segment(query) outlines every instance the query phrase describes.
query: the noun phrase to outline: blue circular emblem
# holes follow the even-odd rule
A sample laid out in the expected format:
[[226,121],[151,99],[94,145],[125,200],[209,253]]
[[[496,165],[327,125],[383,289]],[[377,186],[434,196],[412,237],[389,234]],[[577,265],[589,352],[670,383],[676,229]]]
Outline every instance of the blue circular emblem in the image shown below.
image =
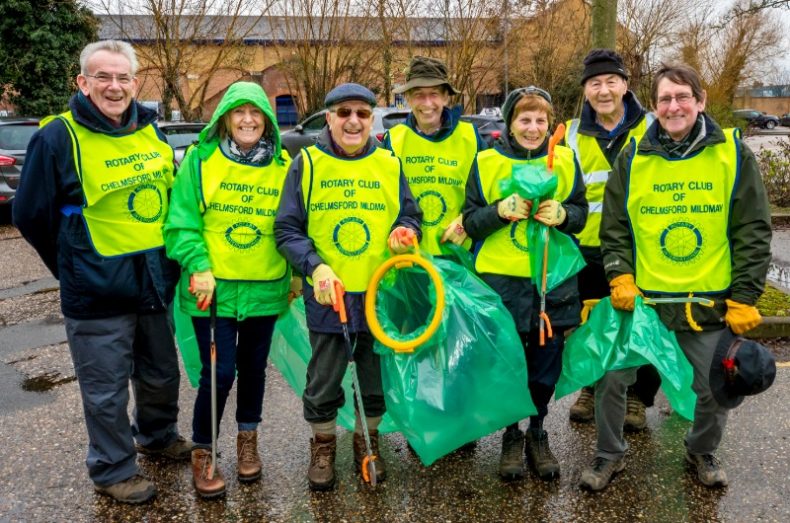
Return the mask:
[[262,231],[254,224],[247,222],[238,222],[227,228],[225,232],[225,240],[234,247],[240,249],[250,249],[261,241]]
[[162,215],[163,207],[163,200],[162,195],[158,187],[153,184],[140,184],[133,189],[129,196],[127,203],[128,210],[135,220],[145,223],[152,223],[158,221]]
[[524,233],[523,238],[525,240],[523,244],[516,233],[520,222],[513,222],[510,227],[510,231],[509,233],[511,241],[516,248],[521,251],[529,253],[528,245],[526,241],[527,237],[527,230],[524,226]]
[[447,205],[443,196],[437,191],[430,190],[422,193],[417,197],[416,201],[423,213],[423,219],[422,224],[428,226],[435,226],[439,224],[446,214],[447,210]]
[[676,222],[671,224],[661,233],[660,240],[661,251],[666,257],[675,262],[680,263],[688,262],[697,256],[701,250],[703,242],[700,230],[693,224],[686,222]]
[[365,252],[369,246],[370,242],[370,233],[369,229],[364,221],[357,217],[346,217],[339,222],[335,227],[333,233],[333,242],[337,249],[345,256],[358,256]]

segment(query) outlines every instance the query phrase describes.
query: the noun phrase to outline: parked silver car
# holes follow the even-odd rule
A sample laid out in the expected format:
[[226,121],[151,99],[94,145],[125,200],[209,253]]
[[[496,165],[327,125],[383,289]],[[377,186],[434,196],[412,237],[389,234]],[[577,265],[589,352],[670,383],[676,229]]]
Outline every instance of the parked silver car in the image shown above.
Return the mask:
[[38,129],[38,119],[9,119],[0,121],[0,205],[7,205],[12,202],[17,188],[28,145],[33,135]]
[[201,130],[205,127],[206,123],[196,122],[158,122],[157,125],[164,135],[169,144],[173,148],[174,154],[174,162],[177,168],[183,160],[187,148],[198,141],[198,137]]

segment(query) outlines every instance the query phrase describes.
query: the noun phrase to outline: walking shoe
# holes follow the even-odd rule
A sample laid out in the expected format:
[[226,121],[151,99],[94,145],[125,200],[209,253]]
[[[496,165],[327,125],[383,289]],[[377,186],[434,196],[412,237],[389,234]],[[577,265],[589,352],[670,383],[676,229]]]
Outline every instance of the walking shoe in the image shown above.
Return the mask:
[[625,431],[632,432],[636,432],[644,430],[647,425],[645,409],[646,409],[645,405],[637,395],[629,391],[627,396],[626,407],[626,411],[623,428]]
[[191,459],[194,485],[199,496],[203,498],[214,498],[225,494],[225,483],[220,471],[216,466],[211,480],[208,477],[209,469],[212,463],[211,449],[197,448],[192,450],[191,455]]
[[728,485],[728,480],[726,472],[722,467],[718,459],[712,454],[703,454],[705,455],[692,454],[686,451],[686,461],[696,468],[698,477],[701,483],[708,487],[724,487]]
[[156,488],[153,483],[139,474],[135,475],[123,481],[107,486],[101,486],[94,484],[95,491],[102,494],[107,495],[120,502],[131,504],[137,504],[144,503],[152,499],[156,494]]
[[590,466],[585,469],[581,475],[580,486],[593,491],[599,491],[606,487],[611,481],[615,474],[622,471],[625,467],[624,457],[617,460],[611,460],[601,457],[595,457]]
[[524,466],[522,454],[524,442],[524,434],[520,429],[513,427],[506,430],[503,435],[502,440],[502,448],[499,467],[499,473],[502,478],[506,480],[513,480],[522,478],[524,475]]
[[548,435],[546,431],[542,429],[528,429],[525,435],[525,453],[529,463],[532,468],[539,477],[544,480],[548,480],[559,476],[560,472],[559,464],[552,452],[549,446]]
[[161,449],[157,449],[146,447],[136,443],[135,448],[138,453],[148,456],[160,456],[174,460],[186,460],[190,458],[190,454],[194,445],[192,441],[186,440],[183,436],[178,435],[175,441],[170,445]]
[[310,441],[310,445],[311,459],[307,475],[309,484],[311,490],[318,491],[329,490],[333,488],[335,483],[335,472],[334,467],[336,452],[336,436],[328,434],[316,434]]
[[[379,451],[379,434],[377,430],[369,431],[371,443],[371,450],[375,458],[374,463],[376,474],[376,481],[379,482],[386,480],[386,464],[382,456]],[[363,460],[367,455],[364,436],[355,432],[353,436],[353,443],[354,459],[357,472],[361,473]]]
[[255,429],[250,431],[240,431],[237,436],[237,456],[238,478],[240,482],[251,482],[260,478],[262,466],[258,451],[257,434]]
[[587,423],[594,420],[595,399],[594,398],[594,388],[590,387],[583,387],[579,395],[574,404],[570,407],[569,416],[571,421],[582,423]]

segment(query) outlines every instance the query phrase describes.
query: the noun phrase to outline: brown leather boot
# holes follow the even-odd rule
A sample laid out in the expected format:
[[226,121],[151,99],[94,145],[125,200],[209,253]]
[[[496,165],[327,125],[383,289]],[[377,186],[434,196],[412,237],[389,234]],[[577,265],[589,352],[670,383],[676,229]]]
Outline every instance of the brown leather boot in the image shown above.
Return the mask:
[[[371,448],[372,452],[375,457],[374,463],[376,472],[376,482],[384,481],[386,477],[386,465],[379,451],[379,434],[377,430],[371,430],[369,434],[371,442]],[[357,472],[361,473],[363,460],[367,455],[364,436],[355,432],[353,436],[353,441],[354,459]]]
[[257,437],[257,431],[239,431],[237,438],[237,447],[238,479],[242,482],[251,482],[260,478],[262,466],[258,452]]
[[327,434],[316,434],[310,441],[311,458],[307,476],[310,488],[317,491],[329,490],[333,488],[335,483],[335,472],[334,467],[336,452],[336,436]]
[[215,469],[212,479],[208,479],[207,475],[211,464],[211,450],[203,448],[192,449],[191,458],[194,485],[199,496],[203,498],[214,498],[225,494],[225,483],[219,468]]

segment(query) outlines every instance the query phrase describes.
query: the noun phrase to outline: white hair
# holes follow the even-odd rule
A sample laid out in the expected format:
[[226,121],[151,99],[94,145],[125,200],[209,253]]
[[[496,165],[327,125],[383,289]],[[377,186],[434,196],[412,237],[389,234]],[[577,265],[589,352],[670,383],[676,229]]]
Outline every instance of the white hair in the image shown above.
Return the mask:
[[131,69],[130,71],[133,76],[136,74],[138,63],[135,50],[129,43],[118,40],[104,40],[91,43],[85,46],[80,55],[80,64],[81,74],[88,75],[87,64],[92,55],[99,51],[107,51],[124,55],[129,60]]

